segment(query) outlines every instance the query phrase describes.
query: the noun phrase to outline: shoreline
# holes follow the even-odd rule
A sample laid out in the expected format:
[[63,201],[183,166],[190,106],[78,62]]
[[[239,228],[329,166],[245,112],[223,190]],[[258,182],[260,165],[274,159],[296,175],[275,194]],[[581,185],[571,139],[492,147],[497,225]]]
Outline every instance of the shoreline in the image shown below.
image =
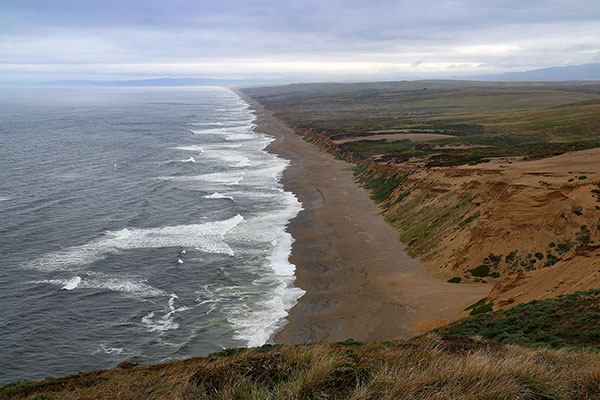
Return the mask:
[[354,180],[350,164],[335,159],[304,140],[255,100],[235,90],[256,114],[255,130],[276,138],[265,150],[289,160],[290,164],[283,173],[281,180],[285,190],[293,193],[302,204],[302,210],[289,222],[287,229],[294,239],[289,261],[296,266],[294,286],[302,289],[306,292],[288,312],[286,320],[271,339],[274,343],[291,344],[352,339],[360,341],[378,341],[409,338],[456,319],[464,309],[487,295],[491,287],[483,285],[460,285],[445,283],[434,278],[418,262],[407,255],[396,231],[386,223],[366,189],[361,188]]

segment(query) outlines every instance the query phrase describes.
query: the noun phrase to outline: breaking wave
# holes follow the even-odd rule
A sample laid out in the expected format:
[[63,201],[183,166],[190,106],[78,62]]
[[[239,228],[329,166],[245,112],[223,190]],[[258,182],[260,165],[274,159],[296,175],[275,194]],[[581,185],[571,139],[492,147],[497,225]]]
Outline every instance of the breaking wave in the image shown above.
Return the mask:
[[229,245],[223,241],[225,234],[236,226],[244,219],[240,214],[226,220],[201,224],[183,225],[144,229],[134,228],[105,233],[102,237],[80,246],[75,246],[47,254],[30,262],[25,264],[25,267],[41,270],[62,270],[91,263],[121,250],[145,248],[178,247],[194,247],[203,252],[233,255],[233,251]]

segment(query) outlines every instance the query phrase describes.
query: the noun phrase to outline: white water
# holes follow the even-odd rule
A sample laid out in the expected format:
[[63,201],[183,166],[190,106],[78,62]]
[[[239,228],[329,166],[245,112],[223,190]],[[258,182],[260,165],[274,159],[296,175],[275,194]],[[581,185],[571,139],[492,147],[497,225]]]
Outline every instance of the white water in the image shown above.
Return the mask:
[[47,254],[24,265],[27,268],[43,270],[63,270],[91,263],[105,257],[109,254],[122,250],[145,248],[176,247],[192,247],[208,253],[218,253],[230,255],[235,254],[230,246],[223,240],[226,233],[243,221],[243,217],[239,214],[227,220],[188,225],[171,226],[145,229],[134,228],[130,229],[126,228],[115,232],[107,232],[102,237],[82,245],[70,247],[62,250]]

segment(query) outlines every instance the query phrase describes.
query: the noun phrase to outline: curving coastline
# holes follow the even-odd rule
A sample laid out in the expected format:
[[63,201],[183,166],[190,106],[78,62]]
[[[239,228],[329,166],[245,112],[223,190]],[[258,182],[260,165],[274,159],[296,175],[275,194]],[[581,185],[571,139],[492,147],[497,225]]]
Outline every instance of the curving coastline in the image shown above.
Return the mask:
[[303,210],[289,223],[288,228],[295,240],[290,260],[296,267],[296,285],[307,292],[290,311],[285,326],[272,338],[275,343],[294,343],[344,340],[350,338],[362,341],[376,341],[411,337],[456,318],[467,307],[488,294],[490,287],[483,285],[453,285],[433,278],[418,262],[407,255],[396,231],[386,223],[366,190],[356,185],[349,163],[335,159],[304,140],[252,98],[237,91],[256,113],[256,131],[271,135],[276,139],[266,149],[291,161],[282,178],[284,188],[294,193],[303,204]]

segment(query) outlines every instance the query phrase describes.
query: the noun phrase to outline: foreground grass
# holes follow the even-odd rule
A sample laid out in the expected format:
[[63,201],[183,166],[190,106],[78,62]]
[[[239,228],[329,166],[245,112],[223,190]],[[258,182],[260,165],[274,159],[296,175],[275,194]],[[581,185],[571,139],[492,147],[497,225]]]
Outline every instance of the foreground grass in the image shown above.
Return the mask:
[[557,297],[552,299],[538,300],[518,305],[508,310],[491,312],[491,303],[483,301],[472,307],[472,317],[455,323],[441,330],[442,334],[480,335],[507,344],[516,344],[528,347],[566,347],[571,346],[600,348],[600,290],[596,289]]
[[532,350],[514,346],[503,346],[489,340],[448,335],[440,337],[432,335],[408,342],[393,342],[374,344],[362,344],[350,341],[342,343],[287,346],[264,346],[260,348],[227,351],[207,357],[150,366],[124,362],[114,369],[92,371],[65,378],[51,379],[36,383],[22,382],[0,388],[0,399],[266,399],[539,399],[600,399],[600,353],[548,349]]

